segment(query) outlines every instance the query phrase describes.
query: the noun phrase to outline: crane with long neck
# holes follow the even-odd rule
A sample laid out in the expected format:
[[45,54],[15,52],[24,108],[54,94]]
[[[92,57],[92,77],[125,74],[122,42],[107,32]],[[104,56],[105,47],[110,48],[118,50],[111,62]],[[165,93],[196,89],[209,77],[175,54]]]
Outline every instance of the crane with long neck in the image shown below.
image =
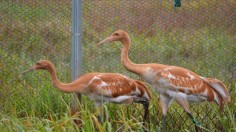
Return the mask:
[[189,108],[189,102],[193,102],[212,101],[216,102],[222,109],[230,100],[230,96],[228,91],[224,84],[220,80],[211,78],[204,78],[189,70],[181,67],[175,66],[165,65],[156,63],[142,64],[136,64],[130,61],[128,53],[130,48],[131,42],[130,38],[127,32],[121,30],[117,30],[108,37],[101,41],[98,45],[103,45],[101,44],[109,43],[115,41],[120,41],[122,45],[121,60],[122,63],[127,70],[136,74],[142,77],[149,83],[153,86],[156,91],[160,93],[160,99],[162,107],[163,117],[163,124],[162,131],[166,130],[166,119],[168,108],[171,104],[174,99],[184,110],[192,120],[195,125],[195,130],[198,131],[199,127]]
[[55,68],[53,64],[49,61],[47,60],[40,60],[35,64],[27,69],[23,74],[24,74],[31,71],[38,70],[46,70],[50,73],[52,80],[54,86],[59,90],[63,92],[70,93],[72,92],[87,95],[90,99],[94,101],[95,105],[95,106],[98,110],[98,119],[100,123],[102,122],[101,117],[101,113],[98,108],[102,106],[103,103],[130,104],[133,103],[141,103],[144,107],[143,123],[147,120],[148,112],[149,101],[151,97],[151,95],[147,88],[145,84],[137,80],[135,80],[121,74],[115,73],[88,73],[81,76],[77,79],[74,81],[70,83],[63,83],[59,81],[57,77]]

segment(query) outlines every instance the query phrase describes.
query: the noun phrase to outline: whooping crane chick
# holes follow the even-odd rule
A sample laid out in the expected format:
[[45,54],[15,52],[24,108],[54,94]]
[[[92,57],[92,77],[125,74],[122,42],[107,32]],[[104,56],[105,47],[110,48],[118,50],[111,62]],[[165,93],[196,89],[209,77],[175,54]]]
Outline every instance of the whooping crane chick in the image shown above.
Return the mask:
[[129,59],[128,52],[130,48],[131,42],[130,38],[127,32],[121,30],[117,30],[108,37],[100,42],[98,45],[104,44],[104,43],[116,41],[120,41],[123,47],[121,54],[121,61],[124,66],[127,70],[136,74],[142,77],[155,88],[156,91],[160,93],[160,98],[162,106],[163,116],[163,129],[165,129],[166,123],[166,119],[168,108],[171,104],[174,99],[185,111],[192,120],[195,125],[195,130],[198,131],[198,127],[195,120],[192,115],[190,110],[188,101],[191,102],[214,101],[222,108],[230,101],[230,96],[228,91],[224,84],[220,80],[209,78],[204,78],[189,70],[181,67],[160,64],[156,63],[142,64],[135,64]]
[[81,76],[76,80],[70,83],[63,83],[59,81],[57,77],[55,68],[53,64],[49,61],[47,60],[41,60],[36,63],[36,64],[29,68],[24,72],[22,73],[24,74],[30,71],[39,70],[46,70],[50,73],[52,80],[53,83],[56,88],[63,92],[70,93],[78,93],[86,95],[92,100],[94,101],[95,105],[95,106],[98,110],[98,119],[101,124],[101,114],[98,108],[99,107],[104,103],[130,104],[134,102],[135,103],[141,103],[144,107],[144,111],[143,122],[145,122],[147,118],[148,112],[149,101],[151,97],[151,96],[146,86],[141,82],[127,77],[121,74],[115,73],[88,73]]

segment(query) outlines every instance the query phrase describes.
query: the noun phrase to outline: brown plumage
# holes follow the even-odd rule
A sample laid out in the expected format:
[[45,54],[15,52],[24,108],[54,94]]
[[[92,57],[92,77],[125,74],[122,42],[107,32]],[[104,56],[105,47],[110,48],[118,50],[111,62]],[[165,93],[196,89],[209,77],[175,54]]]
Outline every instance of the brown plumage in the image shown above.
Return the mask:
[[[90,99],[94,101],[95,103],[96,108],[97,108],[106,102],[122,104],[139,103],[143,104],[145,109],[144,116],[144,121],[146,120],[148,112],[148,107],[151,96],[147,88],[142,82],[135,80],[132,79],[120,74],[116,73],[88,73],[81,76],[76,80],[70,83],[63,83],[59,81],[57,77],[55,68],[53,64],[49,61],[45,60],[41,60],[31,67],[27,69],[24,73],[35,70],[47,70],[51,75],[52,81],[55,87],[61,91],[63,92],[70,93],[72,92],[87,95]],[[99,120],[101,123],[100,112],[99,114]]]
[[[154,63],[146,64],[136,64],[130,61],[128,56],[128,52],[130,48],[130,38],[127,32],[121,30],[117,30],[108,37],[102,41],[97,45],[100,45],[109,42],[116,41],[120,41],[123,46],[121,56],[121,61],[124,66],[127,70],[136,74],[142,77],[154,87],[156,91],[160,93],[160,97],[161,101],[164,118],[163,117],[164,127],[166,122],[165,123],[168,107],[174,99],[179,105],[183,107],[183,108],[193,120],[196,126],[196,123],[191,114],[189,107],[188,101],[195,102],[199,102],[207,100],[208,101],[213,101],[217,103],[222,108],[226,103],[230,102],[230,96],[224,84],[220,80],[202,77],[191,71],[182,67],[172,66]],[[196,130],[197,132],[197,125]]]

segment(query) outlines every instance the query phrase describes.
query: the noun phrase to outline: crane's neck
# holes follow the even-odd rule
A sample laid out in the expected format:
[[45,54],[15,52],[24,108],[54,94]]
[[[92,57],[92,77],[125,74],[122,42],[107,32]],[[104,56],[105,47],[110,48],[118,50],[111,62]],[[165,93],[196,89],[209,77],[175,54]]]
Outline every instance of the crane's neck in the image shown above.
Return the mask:
[[138,75],[142,75],[144,68],[144,67],[139,64],[136,64],[130,61],[128,53],[130,48],[130,38],[128,37],[122,40],[121,41],[123,45],[121,56],[121,61],[125,68],[129,71],[134,73]]
[[49,71],[50,74],[52,79],[53,85],[58,89],[63,92],[80,92],[78,91],[79,87],[80,86],[76,87],[71,83],[67,84],[66,84],[59,81],[57,77],[55,68],[53,64],[52,64],[45,70]]

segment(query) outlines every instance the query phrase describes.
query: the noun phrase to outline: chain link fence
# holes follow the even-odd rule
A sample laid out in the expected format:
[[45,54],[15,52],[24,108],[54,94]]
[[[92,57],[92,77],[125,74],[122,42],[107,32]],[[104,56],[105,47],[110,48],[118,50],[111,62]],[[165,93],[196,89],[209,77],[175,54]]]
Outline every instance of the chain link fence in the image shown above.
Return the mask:
[[[236,30],[235,23],[236,18],[235,3],[233,0],[213,0],[209,1],[201,0],[196,1],[192,0],[181,0],[181,7],[175,8],[173,0],[161,1],[163,0],[116,0],[112,1],[101,0],[97,1],[83,1],[82,12],[82,69],[83,73],[94,72],[117,72],[131,77],[137,79],[142,79],[137,76],[125,70],[120,61],[120,45],[118,42],[108,46],[103,46],[98,49],[96,44],[117,29],[121,29],[127,31],[131,38],[131,42],[130,59],[136,63],[159,63],[184,67],[197,73],[202,76],[217,78],[223,81],[228,87],[231,93],[235,91],[236,77],[236,55],[235,34]],[[71,62],[71,1],[65,0],[38,0],[34,1],[28,0],[2,0],[0,6],[0,65],[1,75],[0,103],[2,112],[9,114],[9,106],[14,105],[18,111],[23,111],[18,116],[26,116],[24,112],[34,108],[43,109],[44,105],[40,103],[50,100],[51,104],[55,110],[49,110],[44,113],[39,113],[38,116],[43,116],[48,112],[65,112],[64,104],[57,101],[60,94],[68,103],[69,96],[52,89],[48,75],[41,72],[33,73],[22,80],[18,77],[25,69],[36,62],[40,59],[47,59],[52,61],[56,66],[59,78],[65,82],[71,82],[70,68]],[[200,104],[202,105],[191,104],[191,109],[194,115],[204,128],[217,131],[222,129],[222,123],[215,117],[219,114],[217,110],[218,108],[215,104],[207,103]],[[172,131],[187,130],[194,131],[194,126],[191,121],[179,106],[174,103],[170,108],[167,120],[168,126],[168,130]],[[161,124],[162,115],[161,108],[159,104],[159,95],[153,91],[153,99],[150,108],[150,127],[158,129]],[[115,106],[110,106],[110,118],[118,120],[114,115],[119,115],[117,109],[113,108]],[[139,106],[134,106],[138,109],[128,107],[127,110],[138,115],[142,112]],[[113,121],[113,127],[118,129],[121,124]],[[37,106],[30,105],[32,101],[36,102]],[[39,94],[44,94],[43,98]],[[151,91],[154,90],[149,86]]]
[[[58,103],[57,99],[61,93],[52,89],[51,81],[47,73],[41,73],[36,72],[26,76],[26,78],[21,78],[20,76],[23,71],[41,59],[47,59],[53,62],[59,70],[58,75],[60,79],[66,82],[71,81],[70,71],[71,51],[71,1],[63,1],[57,0],[55,1],[39,0],[34,1],[30,0],[0,0],[0,44],[0,65],[1,73],[0,77],[1,82],[0,87],[0,110],[5,112],[9,115],[12,110],[9,106],[16,106],[15,110],[20,112],[19,116],[26,116],[29,111],[37,109],[44,109],[45,105],[41,103],[50,100],[51,104],[49,104],[55,108],[56,112],[65,111],[64,104]],[[39,116],[44,116],[52,110],[48,110],[43,113],[35,113]],[[68,96],[62,96],[68,99]]]

